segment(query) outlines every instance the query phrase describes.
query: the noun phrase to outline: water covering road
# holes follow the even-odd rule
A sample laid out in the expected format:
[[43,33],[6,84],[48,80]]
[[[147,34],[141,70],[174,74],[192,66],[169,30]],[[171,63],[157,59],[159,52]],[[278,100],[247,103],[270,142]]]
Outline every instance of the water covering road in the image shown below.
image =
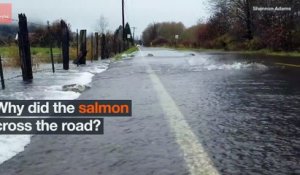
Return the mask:
[[[133,116],[129,118],[119,118],[105,119],[105,134],[101,136],[33,136],[30,143],[25,150],[0,166],[0,174],[6,175],[65,174],[69,175],[100,174],[191,174],[300,174],[300,121],[299,117],[300,91],[299,69],[277,65],[278,60],[274,58],[249,57],[235,54],[213,53],[195,53],[153,48],[141,48],[134,58],[112,63],[107,71],[94,76],[91,88],[82,94],[78,99],[133,99]],[[296,62],[285,58],[286,63]]]

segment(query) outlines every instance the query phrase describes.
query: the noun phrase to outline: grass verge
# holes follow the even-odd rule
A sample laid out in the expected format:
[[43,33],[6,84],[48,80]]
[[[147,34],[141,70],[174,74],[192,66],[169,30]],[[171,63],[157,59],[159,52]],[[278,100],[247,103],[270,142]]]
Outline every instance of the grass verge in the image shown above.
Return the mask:
[[125,51],[114,56],[114,60],[116,60],[117,61],[129,56],[130,57],[132,53],[136,52],[137,50],[138,52],[138,47],[134,46]]
[[[0,47],[0,54],[2,57],[4,61],[4,66],[8,66],[12,67],[19,66],[20,64],[19,49],[17,45],[13,45],[11,46],[6,46]],[[33,64],[48,63],[52,62],[51,61],[50,54],[50,48],[40,47],[31,47],[31,55]],[[53,48],[53,51],[54,61],[59,63],[62,62],[61,53],[61,49],[59,48]],[[76,48],[71,48],[70,46],[70,58],[75,58],[77,54],[76,53]]]

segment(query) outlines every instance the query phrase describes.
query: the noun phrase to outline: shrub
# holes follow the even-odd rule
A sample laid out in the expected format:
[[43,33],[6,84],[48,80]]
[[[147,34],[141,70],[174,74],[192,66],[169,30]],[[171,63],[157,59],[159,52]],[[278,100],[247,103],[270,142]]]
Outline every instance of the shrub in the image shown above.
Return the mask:
[[169,45],[170,43],[170,41],[164,38],[160,37],[152,41],[152,45],[156,46],[160,46]]
[[233,41],[234,42],[230,35],[226,34],[224,35],[222,35],[222,36],[215,39],[211,42],[212,47],[214,48],[228,50],[230,49],[229,46],[232,45]]
[[265,45],[260,38],[256,37],[255,37],[251,40],[249,40],[245,42],[245,45],[246,49],[253,50],[259,50],[265,48]]

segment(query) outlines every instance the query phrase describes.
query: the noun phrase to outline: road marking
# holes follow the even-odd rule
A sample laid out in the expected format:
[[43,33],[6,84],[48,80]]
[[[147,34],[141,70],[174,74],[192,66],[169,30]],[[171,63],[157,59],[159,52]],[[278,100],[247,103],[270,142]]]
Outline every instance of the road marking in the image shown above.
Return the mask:
[[300,65],[291,64],[281,63],[275,63],[275,64],[283,66],[294,67],[300,68]]
[[154,72],[150,66],[142,56],[144,62],[147,67],[147,71],[153,84],[155,90],[157,94],[162,108],[165,114],[165,116],[176,138],[176,141],[180,147],[183,153],[184,159],[191,175],[218,175],[219,173],[217,169],[214,166],[212,161],[199,141],[197,137],[193,132],[191,128],[185,119],[183,115],[173,99],[164,87],[159,78]]

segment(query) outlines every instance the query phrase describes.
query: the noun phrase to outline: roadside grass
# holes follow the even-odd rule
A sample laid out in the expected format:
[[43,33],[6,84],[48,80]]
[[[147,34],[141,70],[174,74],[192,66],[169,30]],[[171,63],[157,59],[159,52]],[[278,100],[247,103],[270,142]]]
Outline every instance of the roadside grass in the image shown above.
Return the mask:
[[[20,62],[19,49],[17,45],[12,45],[10,46],[0,46],[0,54],[3,59],[3,66],[8,67],[15,67],[20,66]],[[32,64],[39,65],[37,64],[46,63],[50,63],[51,61],[50,52],[50,48],[46,47],[31,47],[30,50],[31,50]],[[135,45],[127,50],[121,53],[114,56],[114,60],[120,60],[124,58],[125,57],[131,56],[131,54],[139,50],[138,49]],[[56,47],[57,48],[53,48],[53,52],[54,60],[55,63],[61,63],[62,61],[62,53],[61,49]],[[77,56],[77,52],[76,47],[70,47],[69,52],[70,57],[70,61],[76,58]]]
[[20,65],[19,52],[19,50],[17,46],[9,46],[7,47],[0,47],[0,54],[2,58],[3,62],[3,66],[16,66]]
[[[15,67],[20,65],[19,49],[17,45],[13,45],[11,46],[6,46],[0,47],[0,54],[4,61],[3,60],[3,65],[6,66],[11,67]],[[31,55],[33,64],[50,63],[51,61],[50,52],[50,48],[42,47],[32,47],[30,48],[31,52]],[[54,62],[59,63],[63,62],[62,61],[61,54],[61,49],[59,48],[53,48],[53,50]],[[76,57],[77,53],[75,48],[70,47],[70,57],[71,59]]]
[[137,51],[138,51],[138,47],[134,46],[125,51],[114,56],[114,60],[117,61],[129,56],[133,53]]
[[263,50],[253,51],[240,51],[240,53],[245,54],[257,54],[264,55],[273,56],[288,57],[300,57],[300,52],[296,51],[287,52],[281,51],[279,52],[273,51],[266,49],[261,49]]

